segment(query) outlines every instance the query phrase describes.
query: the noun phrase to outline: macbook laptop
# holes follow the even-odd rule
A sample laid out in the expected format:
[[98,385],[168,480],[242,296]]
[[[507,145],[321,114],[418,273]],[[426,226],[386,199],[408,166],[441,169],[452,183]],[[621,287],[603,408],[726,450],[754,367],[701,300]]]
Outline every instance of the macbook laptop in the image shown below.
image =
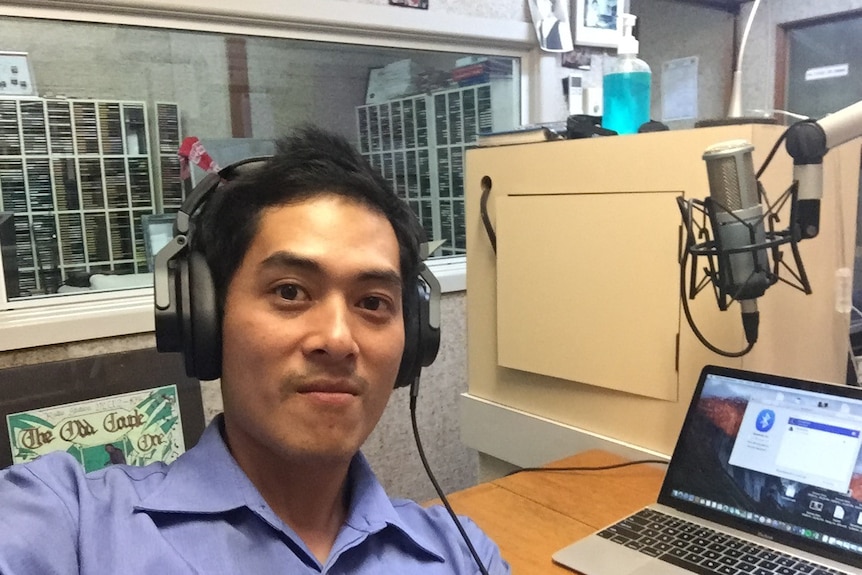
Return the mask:
[[684,574],[770,575],[862,573],[862,388],[813,382],[708,365],[702,372],[670,462],[657,503],[553,554],[553,561],[585,575],[645,575]]

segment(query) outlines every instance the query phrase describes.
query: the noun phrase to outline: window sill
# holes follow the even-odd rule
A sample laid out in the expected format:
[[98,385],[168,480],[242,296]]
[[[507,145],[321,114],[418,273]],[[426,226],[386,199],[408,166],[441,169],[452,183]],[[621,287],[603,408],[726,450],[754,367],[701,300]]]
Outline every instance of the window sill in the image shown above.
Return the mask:
[[[121,295],[117,292],[106,294],[104,299],[93,301],[77,301],[10,310],[0,312],[0,352],[103,338],[150,332],[154,331],[153,297],[151,289],[135,289]],[[429,261],[429,267],[439,279],[443,293],[466,291],[466,257],[460,256]]]

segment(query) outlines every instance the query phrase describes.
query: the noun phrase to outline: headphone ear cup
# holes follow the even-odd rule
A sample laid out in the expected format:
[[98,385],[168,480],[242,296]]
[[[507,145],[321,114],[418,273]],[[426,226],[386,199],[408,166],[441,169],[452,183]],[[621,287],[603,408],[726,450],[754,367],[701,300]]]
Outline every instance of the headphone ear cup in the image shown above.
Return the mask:
[[430,366],[436,358],[440,343],[440,330],[431,325],[430,316],[430,292],[421,279],[417,283],[417,291],[406,298],[404,304],[405,346],[399,371],[395,384],[395,388],[410,386],[419,375],[422,367]]
[[432,326],[430,307],[430,301],[431,295],[430,290],[426,291],[420,286],[421,293],[419,299],[419,320],[418,324],[419,334],[419,340],[418,361],[421,367],[429,367],[435,360],[439,350],[441,338],[440,328]]
[[220,316],[217,298],[211,273],[204,256],[200,252],[192,251],[188,258],[188,303],[189,331],[184,333],[187,344],[184,351],[187,355],[187,370],[190,358],[194,371],[194,376],[203,380],[214,380],[221,376],[221,354],[222,350]]
[[403,303],[403,315],[405,335],[404,349],[398,374],[395,383],[395,388],[410,386],[419,373],[418,351],[420,343],[421,332],[419,328],[419,309],[417,295],[411,291],[405,295]]

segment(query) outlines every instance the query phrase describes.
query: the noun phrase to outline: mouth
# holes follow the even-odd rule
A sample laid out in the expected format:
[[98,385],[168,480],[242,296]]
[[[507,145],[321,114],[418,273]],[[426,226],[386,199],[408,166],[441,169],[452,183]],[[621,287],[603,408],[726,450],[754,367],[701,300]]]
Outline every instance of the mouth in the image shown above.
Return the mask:
[[360,386],[349,380],[318,380],[300,385],[296,390],[298,394],[321,396],[331,395],[338,396],[357,396],[360,392]]
[[331,406],[339,406],[348,404],[354,401],[360,392],[360,386],[355,382],[348,380],[341,379],[337,380],[317,380],[305,383],[301,385],[296,389],[296,393],[301,396],[316,403]]

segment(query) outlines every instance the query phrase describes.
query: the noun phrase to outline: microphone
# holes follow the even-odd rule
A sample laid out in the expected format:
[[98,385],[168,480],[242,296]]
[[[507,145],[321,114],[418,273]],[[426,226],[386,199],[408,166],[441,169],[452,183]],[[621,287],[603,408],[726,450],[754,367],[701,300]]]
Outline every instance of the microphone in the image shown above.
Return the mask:
[[705,150],[703,157],[706,163],[710,196],[708,206],[717,248],[718,266],[715,281],[722,293],[728,294],[740,303],[746,340],[751,344],[757,341],[759,315],[756,299],[762,296],[771,284],[768,255],[765,246],[766,238],[763,209],[759,196],[752,156],[754,146],[745,140],[731,140],[712,145]]

